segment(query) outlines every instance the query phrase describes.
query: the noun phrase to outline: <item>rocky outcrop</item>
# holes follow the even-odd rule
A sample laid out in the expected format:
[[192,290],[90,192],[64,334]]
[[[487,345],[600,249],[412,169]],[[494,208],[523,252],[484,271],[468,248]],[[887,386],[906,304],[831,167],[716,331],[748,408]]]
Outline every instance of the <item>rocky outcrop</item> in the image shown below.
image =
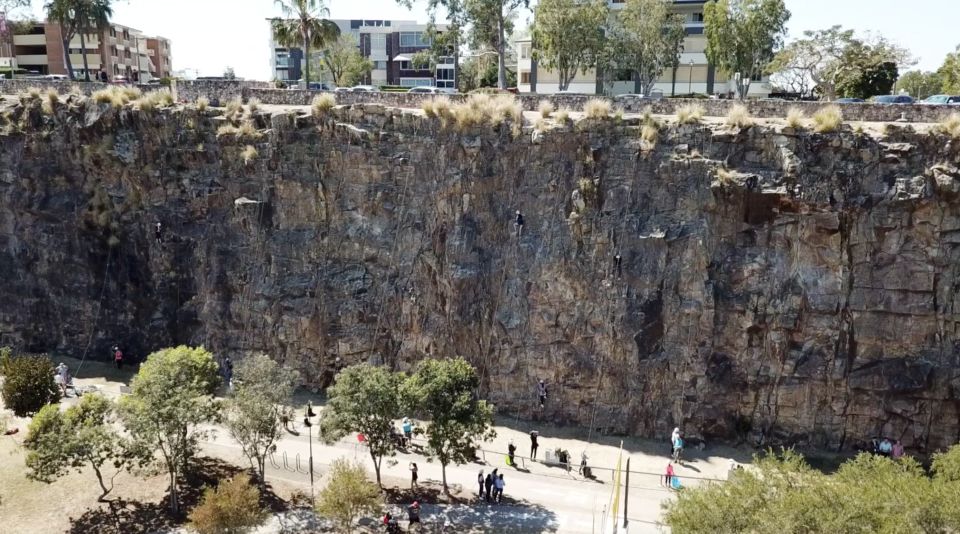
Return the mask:
[[[662,127],[656,145],[640,140],[635,121],[590,121],[515,132],[507,125],[458,131],[416,111],[361,105],[336,108],[320,119],[295,113],[254,114],[255,134],[219,131],[222,110],[170,109],[139,112],[70,98],[45,112],[38,102],[3,102],[0,175],[0,342],[29,350],[103,357],[115,341],[140,358],[157,347],[180,343],[201,344],[233,358],[260,351],[300,368],[307,383],[322,388],[341,366],[367,360],[406,370],[422,358],[461,354],[479,367],[483,391],[502,412],[657,437],[680,425],[694,436],[847,448],[882,432],[926,451],[956,442],[960,433],[960,301],[960,142],[894,127],[881,140],[855,131],[820,135],[769,126],[732,130],[716,124]],[[551,397],[542,415],[534,409],[536,377],[548,381]],[[514,210],[526,217],[521,235],[515,235]],[[153,224],[163,222],[163,245],[154,242]]]

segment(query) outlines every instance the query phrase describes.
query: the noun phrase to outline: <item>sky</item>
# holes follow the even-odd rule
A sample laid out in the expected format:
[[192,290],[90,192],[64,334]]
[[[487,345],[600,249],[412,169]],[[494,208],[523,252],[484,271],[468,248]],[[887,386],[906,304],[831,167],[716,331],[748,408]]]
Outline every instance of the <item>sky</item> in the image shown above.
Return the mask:
[[[265,19],[281,14],[272,0],[115,0],[114,22],[159,35],[172,39],[173,69],[196,69],[202,75],[221,75],[227,66],[233,67],[237,75],[249,79],[270,79],[269,58],[269,29]],[[784,0],[793,15],[788,25],[790,36],[800,36],[804,30],[825,28],[837,24],[862,32],[873,32],[884,36],[910,49],[919,60],[915,68],[936,71],[947,53],[954,51],[960,43],[960,33],[955,29],[960,13],[960,0],[788,0]],[[327,0],[332,19],[395,19],[427,21],[426,0],[416,0],[412,10],[399,6],[395,0]],[[34,12],[40,17],[44,0],[34,0]],[[520,13],[521,23],[532,16],[527,10]]]

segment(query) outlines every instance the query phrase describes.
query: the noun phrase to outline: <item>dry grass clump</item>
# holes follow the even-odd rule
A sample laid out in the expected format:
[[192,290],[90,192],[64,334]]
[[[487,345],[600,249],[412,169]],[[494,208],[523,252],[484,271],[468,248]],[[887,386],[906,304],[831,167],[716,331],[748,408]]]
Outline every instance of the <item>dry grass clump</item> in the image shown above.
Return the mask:
[[571,110],[566,107],[561,107],[556,111],[554,115],[554,119],[559,123],[566,123],[570,120],[570,116]]
[[952,113],[935,127],[935,132],[942,135],[949,137],[955,140],[960,140],[960,113]]
[[252,114],[259,110],[262,103],[259,99],[252,98],[248,100],[247,108],[249,113]]
[[699,104],[686,104],[677,109],[676,112],[679,124],[695,124],[700,122],[705,114],[705,110],[703,106]]
[[585,103],[582,110],[587,118],[599,119],[606,118],[611,114],[612,106],[610,102],[606,100],[598,98],[592,98]]
[[112,87],[94,92],[91,96],[96,103],[108,103],[117,108],[122,107],[132,101],[139,99],[141,95],[141,90],[131,87]]
[[230,101],[226,103],[225,110],[225,117],[229,120],[234,121],[238,119],[242,115],[243,111],[243,105],[241,100],[238,98]]
[[312,113],[316,118],[324,115],[332,109],[336,104],[336,96],[332,93],[323,93],[316,96],[312,101],[311,108]]
[[47,90],[45,95],[46,97],[43,102],[42,107],[44,113],[49,114],[53,114],[59,102],[60,94],[55,88],[51,88]]
[[493,109],[491,116],[491,122],[495,125],[500,124],[507,121],[511,121],[514,125],[518,124],[522,125],[523,115],[523,109],[519,100],[512,95],[497,95],[492,98]]
[[[460,132],[485,124],[496,126],[509,122],[514,136],[518,135],[522,131],[523,117],[522,104],[512,95],[491,95],[480,93],[470,95],[465,102],[450,107],[450,116]],[[440,110],[434,105],[434,113],[442,117]]]
[[649,145],[655,145],[658,139],[659,131],[656,127],[650,124],[644,124],[640,130],[640,140]]
[[729,126],[739,128],[746,128],[753,125],[753,121],[748,109],[743,104],[737,104],[732,105],[726,117],[726,124]]
[[19,100],[22,102],[40,101],[41,97],[41,90],[36,87],[29,87],[26,91],[19,94]]
[[237,127],[233,125],[228,123],[221,126],[217,129],[217,138],[228,136],[236,136],[239,131]]
[[195,101],[195,105],[198,111],[202,112],[206,111],[210,103],[208,98],[203,96],[199,96]]
[[135,106],[139,109],[145,111],[151,111],[159,107],[166,107],[174,105],[174,100],[172,95],[168,90],[164,89],[162,90],[152,91],[142,96],[135,101]]
[[813,115],[814,130],[819,133],[827,133],[837,131],[843,123],[843,118],[841,109],[837,106],[833,105],[829,105],[822,108]]
[[534,123],[534,130],[542,133],[548,129],[548,124],[545,118],[541,117],[536,119]]
[[255,126],[252,122],[248,121],[244,121],[237,129],[237,136],[247,139],[260,139],[263,135]]
[[538,107],[538,111],[542,118],[549,118],[553,113],[555,109],[553,103],[548,100],[540,100]]
[[795,107],[793,107],[788,110],[785,120],[787,126],[794,129],[800,129],[804,127],[806,117],[802,110]]
[[258,151],[254,146],[250,145],[246,145],[242,151],[241,156],[245,165],[249,165],[254,160],[258,157]]
[[439,96],[428,99],[422,101],[421,108],[429,118],[437,117],[441,118],[449,116],[450,114],[452,104],[449,98],[444,96]]

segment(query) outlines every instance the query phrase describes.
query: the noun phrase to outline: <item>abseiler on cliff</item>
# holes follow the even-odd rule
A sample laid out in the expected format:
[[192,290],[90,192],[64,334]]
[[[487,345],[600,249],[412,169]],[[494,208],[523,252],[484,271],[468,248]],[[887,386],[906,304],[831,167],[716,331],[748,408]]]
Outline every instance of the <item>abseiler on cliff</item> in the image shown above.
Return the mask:
[[[640,140],[638,119],[529,122],[522,131],[508,124],[458,127],[449,120],[372,104],[336,107],[316,118],[305,108],[232,112],[184,106],[137,110],[70,96],[51,104],[27,95],[0,103],[0,274],[0,344],[56,354],[107,356],[116,342],[137,358],[174,343],[203,344],[218,355],[268,354],[301,370],[307,385],[324,387],[340,367],[365,360],[407,370],[418,360],[461,354],[480,369],[482,392],[505,414],[533,415],[538,377],[550,385],[546,419],[645,436],[665,436],[676,425],[694,436],[846,448],[882,433],[925,451],[951,444],[960,438],[960,140],[900,126],[872,135],[850,129],[823,134],[771,124],[732,129],[721,124],[662,124],[654,142]],[[516,209],[526,218],[519,238],[513,223]],[[164,224],[163,245],[154,242],[154,223]]]

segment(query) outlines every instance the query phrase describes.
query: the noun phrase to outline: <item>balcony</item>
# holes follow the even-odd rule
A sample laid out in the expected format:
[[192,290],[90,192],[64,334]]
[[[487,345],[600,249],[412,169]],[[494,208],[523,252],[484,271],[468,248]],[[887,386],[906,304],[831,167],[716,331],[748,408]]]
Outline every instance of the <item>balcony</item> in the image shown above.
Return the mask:
[[[99,69],[101,64],[101,58],[99,54],[88,53],[86,57],[87,57],[87,63],[91,69]],[[70,54],[70,60],[74,67],[81,66],[83,65],[83,54]]]
[[18,46],[46,46],[46,37],[42,34],[37,35],[14,35],[14,44]]
[[38,54],[31,54],[29,55],[17,55],[17,64],[21,66],[30,65],[48,65],[48,56],[45,54],[42,55]]

